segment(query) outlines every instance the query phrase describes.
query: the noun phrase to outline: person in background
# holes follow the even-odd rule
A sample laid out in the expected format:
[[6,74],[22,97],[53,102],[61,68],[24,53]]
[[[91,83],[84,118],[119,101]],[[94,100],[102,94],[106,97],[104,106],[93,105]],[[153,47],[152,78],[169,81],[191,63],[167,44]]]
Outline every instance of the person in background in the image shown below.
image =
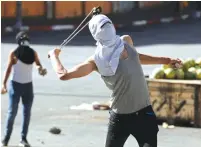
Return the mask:
[[12,134],[13,126],[18,109],[18,105],[20,100],[20,96],[22,98],[23,112],[23,119],[22,123],[21,140],[19,146],[24,146],[29,147],[30,145],[27,140],[27,136],[29,124],[30,122],[31,112],[34,96],[32,78],[33,65],[35,61],[35,63],[39,73],[41,76],[45,76],[47,73],[46,69],[42,67],[37,52],[30,47],[30,40],[26,32],[19,32],[16,36],[17,44],[18,42],[18,47],[10,52],[8,58],[8,62],[5,74],[3,79],[3,83],[1,91],[1,94],[5,94],[7,91],[7,82],[10,75],[11,74],[11,79],[9,82],[8,94],[9,98],[8,114],[5,129],[5,133],[2,142],[2,146],[7,146],[11,135]]

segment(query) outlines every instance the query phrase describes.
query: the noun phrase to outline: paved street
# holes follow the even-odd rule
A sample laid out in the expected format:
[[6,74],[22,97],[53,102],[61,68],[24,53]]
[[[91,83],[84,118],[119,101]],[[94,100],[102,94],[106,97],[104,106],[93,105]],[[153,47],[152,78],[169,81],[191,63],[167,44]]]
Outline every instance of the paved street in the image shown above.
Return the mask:
[[[100,102],[104,102],[109,99],[110,93],[101,80],[99,75],[95,73],[84,78],[72,80],[66,82],[58,80],[51,67],[51,65],[47,57],[47,52],[51,49],[55,48],[67,35],[63,33],[56,35],[50,32],[46,34],[32,32],[31,36],[33,37],[33,48],[37,50],[41,59],[42,64],[47,68],[49,74],[45,77],[41,77],[38,75],[36,70],[34,70],[34,77],[35,97],[32,112],[32,119],[28,138],[30,143],[35,147],[103,147],[105,141],[108,119],[108,111],[97,111],[69,110],[70,106],[75,105],[79,105],[83,103],[91,103],[96,101]],[[154,27],[140,32],[131,32],[138,51],[145,53],[161,56],[182,57],[183,58],[192,57],[194,58],[201,57],[201,28],[200,22],[197,24],[179,24],[174,27],[171,25],[160,26],[158,29]],[[201,147],[201,129],[181,127],[177,127],[173,129],[165,129],[160,126],[160,129],[158,137],[158,147]],[[88,45],[91,43],[95,43],[92,39],[84,43],[85,38],[83,33],[69,46],[66,47],[62,50],[61,59],[65,66],[65,67],[69,68],[81,62],[88,57],[94,52],[94,46]],[[5,69],[7,57],[10,50],[15,48],[15,44],[10,44],[14,38],[14,36],[7,36],[2,38],[1,51],[1,60],[2,62],[1,67],[2,75]],[[13,146],[19,143],[22,112],[20,105],[14,127],[13,134],[9,144]],[[8,95],[3,95],[1,99],[1,135],[3,135],[3,128],[7,111],[8,99]],[[54,126],[60,127],[62,131],[61,135],[52,135],[47,131]],[[128,141],[126,142],[125,147],[137,147],[137,142],[133,137],[129,137]],[[156,66],[143,66],[145,74],[149,74]],[[128,30],[127,32],[120,32],[120,34],[129,34]],[[79,45],[79,39],[82,40]],[[176,30],[180,33],[175,33]]]

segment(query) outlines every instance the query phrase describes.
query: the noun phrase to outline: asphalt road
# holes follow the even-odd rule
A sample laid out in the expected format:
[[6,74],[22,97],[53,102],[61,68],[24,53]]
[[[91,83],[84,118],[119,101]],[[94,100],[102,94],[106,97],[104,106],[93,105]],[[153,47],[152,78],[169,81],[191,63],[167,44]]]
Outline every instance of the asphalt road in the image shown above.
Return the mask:
[[[31,37],[34,44],[45,44],[32,46],[39,52],[39,55],[43,64],[48,70],[48,75],[45,77],[40,77],[35,69],[33,75],[34,81],[35,97],[32,112],[32,116],[28,138],[33,147],[100,147],[104,146],[107,128],[108,119],[109,115],[107,111],[97,111],[71,110],[70,106],[75,105],[79,105],[82,103],[91,103],[95,101],[102,102],[109,100],[110,93],[101,80],[99,75],[96,73],[81,79],[71,80],[67,82],[59,81],[52,69],[49,61],[47,58],[47,52],[55,46],[59,44],[67,35],[68,32],[31,32]],[[201,56],[201,22],[187,22],[182,24],[154,26],[149,28],[143,28],[139,31],[121,31],[120,34],[131,34],[133,37],[136,45],[140,51],[158,55],[181,56],[185,58],[191,56],[196,58]],[[173,129],[165,129],[160,126],[160,130],[158,136],[158,147],[197,147],[201,146],[201,129],[182,127],[177,127]],[[66,67],[69,68],[85,59],[94,52],[94,47],[92,43],[95,43],[91,37],[83,32],[84,33],[79,36],[68,46],[64,48],[61,55],[61,59]],[[6,62],[9,50],[15,48],[15,44],[4,44],[13,42],[14,36],[10,35],[2,37],[1,54],[1,72],[5,71]],[[20,105],[16,119],[12,136],[10,141],[10,145],[14,146],[19,143],[21,124],[22,110]],[[1,135],[3,135],[3,128],[7,111],[8,99],[8,95],[3,95],[1,99]],[[63,132],[59,135],[53,135],[48,132],[51,127],[55,126],[60,127]],[[129,137],[124,147],[137,147],[137,142],[133,137]],[[154,68],[148,66],[145,70],[149,72]],[[55,44],[53,46],[49,44]]]
[[[35,97],[32,112],[32,117],[28,139],[33,146],[42,147],[42,146],[53,147],[57,146],[58,147],[103,147],[104,145],[107,128],[108,118],[109,116],[107,111],[96,111],[74,110],[69,109],[73,105],[79,105],[83,103],[102,102],[109,100],[110,93],[101,80],[99,75],[96,73],[81,79],[71,80],[66,82],[58,80],[55,74],[47,57],[47,52],[55,46],[35,45],[32,46],[38,50],[43,65],[48,69],[48,75],[45,77],[40,77],[35,69],[33,75],[34,81]],[[178,147],[201,146],[201,129],[180,127],[177,127],[173,129],[163,129],[161,126],[158,137],[159,139],[159,147]],[[75,46],[65,48],[61,55],[61,59],[65,66],[69,68],[79,63],[94,52],[94,47],[88,46],[83,47]],[[197,56],[196,51],[199,55],[199,51],[201,44],[196,45],[188,45],[188,49],[185,45],[172,45],[171,48],[168,53],[173,56],[172,51],[176,50],[183,55],[184,57],[189,55],[189,54]],[[12,136],[10,142],[12,146],[18,144],[20,137],[20,133],[22,112],[21,105],[20,105],[16,119]],[[2,126],[1,135],[3,135],[3,127],[5,124],[5,120],[7,112],[8,100],[8,95],[3,95],[1,99],[1,124]],[[9,50],[16,46],[12,44],[2,44],[2,61],[1,71],[4,71]],[[162,51],[160,52],[161,47],[164,51],[170,48],[170,45],[158,45],[156,46],[142,47],[138,50],[142,50],[145,52],[149,52],[154,49],[159,54],[166,54]],[[57,136],[51,134],[47,131],[54,126],[60,127],[62,130],[62,134]],[[136,139],[129,137],[128,141],[126,142],[125,147],[137,147]],[[186,50],[185,54],[181,53],[181,50]],[[149,66],[148,71],[154,67],[150,67]]]

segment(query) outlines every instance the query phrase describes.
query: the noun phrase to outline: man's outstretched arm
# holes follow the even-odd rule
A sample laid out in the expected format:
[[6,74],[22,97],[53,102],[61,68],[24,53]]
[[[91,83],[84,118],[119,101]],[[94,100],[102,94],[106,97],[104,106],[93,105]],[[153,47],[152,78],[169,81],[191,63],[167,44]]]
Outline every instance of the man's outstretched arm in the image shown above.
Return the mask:
[[54,49],[56,50],[50,51],[49,56],[50,57],[53,68],[55,71],[60,80],[69,80],[74,78],[78,78],[86,76],[92,72],[96,70],[96,66],[92,57],[91,57],[84,62],[76,66],[69,70],[65,69],[60,60],[59,57],[60,50],[58,49]]

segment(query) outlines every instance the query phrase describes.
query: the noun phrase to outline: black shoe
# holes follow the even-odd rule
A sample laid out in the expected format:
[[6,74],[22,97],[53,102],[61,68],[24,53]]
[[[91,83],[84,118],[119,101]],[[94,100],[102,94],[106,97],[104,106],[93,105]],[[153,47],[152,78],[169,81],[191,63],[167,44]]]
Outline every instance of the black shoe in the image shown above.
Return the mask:
[[6,147],[8,144],[8,140],[4,139],[3,139],[1,143],[1,145],[2,147]]
[[27,140],[26,139],[22,139],[19,144],[20,147],[31,147]]

